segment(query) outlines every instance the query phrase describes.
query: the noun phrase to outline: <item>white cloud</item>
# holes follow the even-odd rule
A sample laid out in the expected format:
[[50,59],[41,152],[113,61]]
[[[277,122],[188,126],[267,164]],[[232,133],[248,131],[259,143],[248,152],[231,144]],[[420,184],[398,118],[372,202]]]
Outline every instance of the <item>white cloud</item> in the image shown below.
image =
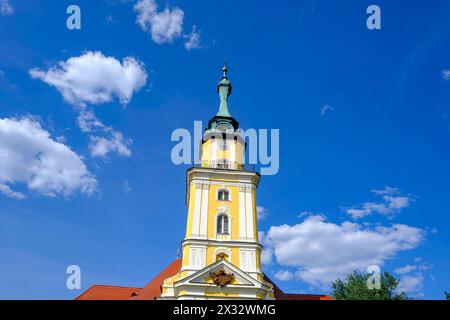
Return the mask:
[[8,185],[1,183],[0,184],[0,192],[9,197],[12,198],[19,200],[26,198],[26,197],[23,193],[12,190]]
[[386,260],[393,258],[398,252],[415,248],[423,241],[423,230],[400,224],[396,224],[390,227],[384,227],[366,228],[357,223],[345,222],[340,225],[327,222],[323,216],[309,216],[301,224],[291,225],[272,226],[266,234],[262,234],[261,240],[264,246],[263,263],[270,263],[274,257],[280,265],[297,268],[295,274],[296,278],[313,285],[326,286],[338,278],[342,278],[355,270],[364,271],[370,265],[377,265],[382,266]]
[[61,195],[67,197],[78,191],[90,195],[97,189],[97,182],[95,178],[87,169],[82,158],[64,144],[52,139],[48,131],[44,130],[38,122],[30,117],[20,119],[10,118],[0,119],[0,192],[12,198],[21,199],[25,197],[23,193],[13,190],[12,186],[19,184],[25,184],[28,189],[39,194],[51,197]]
[[0,13],[3,15],[10,15],[14,13],[14,10],[9,1],[10,0],[0,0]]
[[137,12],[137,14],[136,23],[140,25],[141,28],[145,31],[150,31],[151,29],[151,21],[152,17],[156,12],[157,14],[157,5],[156,1],[152,0],[140,0],[134,5],[133,10]]
[[268,214],[268,210],[265,208],[261,206],[257,206],[256,208],[257,212],[257,216],[258,220],[261,220],[266,218]]
[[418,273],[414,275],[406,275],[401,277],[400,280],[397,290],[399,292],[404,292],[415,297],[420,297],[424,295],[421,292],[423,285],[424,277],[422,273]]
[[101,130],[99,131],[106,131],[110,129],[102,123],[96,116],[93,111],[82,108],[77,118],[77,121],[78,125],[82,132],[89,132]]
[[386,185],[384,189],[373,189],[372,191],[373,193],[381,196],[386,195],[391,195],[400,194],[400,192],[398,188],[387,186]]
[[113,57],[107,57],[100,52],[93,52],[89,51],[79,56],[70,58],[66,61],[61,61],[46,71],[34,68],[29,71],[32,78],[39,79],[56,88],[62,95],[65,101],[75,106],[79,114],[77,122],[82,132],[89,133],[96,133],[90,135],[90,147],[91,155],[95,157],[105,157],[112,152],[116,152],[121,156],[130,157],[131,153],[130,146],[133,140],[124,138],[122,134],[111,127],[103,124],[95,115],[93,111],[88,109],[87,104],[99,104],[109,102],[117,97],[123,105],[130,102],[134,93],[140,90],[146,83],[148,76],[144,67],[143,63],[131,57],[124,58],[122,62]]
[[401,276],[399,285],[397,289],[398,292],[404,292],[413,297],[421,297],[424,295],[421,291],[423,286],[424,278],[424,271],[428,270],[434,266],[422,261],[422,258],[416,257],[413,261],[420,263],[416,265],[406,265],[402,267],[395,269],[395,272]]
[[321,116],[323,116],[329,112],[331,112],[335,110],[335,108],[329,105],[324,105],[320,110]]
[[442,70],[442,78],[447,81],[450,80],[450,69],[446,69],[448,70]]
[[129,147],[133,141],[130,139],[124,139],[122,134],[120,132],[114,131],[109,138],[94,136],[90,136],[90,143],[89,147],[92,157],[105,157],[111,152],[115,152],[121,156],[127,157],[131,157],[131,151]]
[[126,104],[130,102],[134,93],[140,90],[146,83],[148,77],[145,69],[143,63],[132,57],[126,57],[121,62],[113,57],[108,57],[99,52],[93,52],[89,51],[79,56],[70,58],[66,61],[61,61],[46,71],[36,68],[29,71],[32,78],[39,79],[50,85],[55,87],[62,95],[65,101],[77,106],[83,106],[87,104],[99,104],[112,101],[114,97],[118,97],[122,104]]
[[134,9],[137,13],[136,23],[139,24],[143,31],[150,32],[152,37],[153,41],[159,44],[166,43],[170,43],[174,40],[182,36],[184,13],[180,8],[176,7],[171,9],[167,8],[160,12],[158,12],[158,6],[155,0],[140,0],[135,4]]
[[294,274],[291,272],[287,270],[283,270],[285,271],[280,271],[275,274],[275,278],[278,280],[283,281],[290,281],[294,279]]
[[201,44],[201,34],[199,30],[198,32],[196,26],[193,26],[192,31],[189,35],[188,37],[188,41],[185,42],[185,48],[189,51],[193,49],[197,49],[201,47],[200,42]]
[[127,193],[131,192],[132,189],[130,184],[129,181],[125,181],[123,182],[123,186],[125,193]]
[[[397,274],[402,275],[404,275],[412,272],[413,271],[424,271],[429,269],[433,266],[425,262],[424,262],[416,265],[412,264],[414,265],[409,264],[402,267],[400,267],[394,270]],[[415,258],[414,260],[417,262],[421,262],[423,260]]]
[[374,194],[382,197],[383,202],[365,202],[360,206],[356,208],[346,208],[345,211],[349,214],[355,219],[361,218],[372,214],[379,213],[384,215],[391,216],[410,206],[410,205],[413,200],[412,196],[401,195],[400,191],[396,188],[390,187],[386,187],[381,190],[371,190]]
[[82,131],[88,133],[95,132],[97,135],[90,135],[90,143],[89,147],[91,156],[105,158],[110,152],[115,152],[119,155],[125,157],[131,157],[131,152],[130,147],[132,143],[132,139],[125,139],[121,133],[108,126],[104,125],[95,115],[93,111],[82,108],[77,119],[78,125]]
[[298,214],[299,219],[300,218],[304,218],[310,216],[321,216],[325,218],[325,215],[323,213],[319,213],[310,211],[303,211]]
[[417,269],[417,265],[406,265],[406,266],[395,269],[395,272],[398,274],[403,275],[408,273]]
[[261,262],[266,265],[271,263],[273,259],[273,253],[272,249],[268,248],[266,248],[262,251],[261,256]]

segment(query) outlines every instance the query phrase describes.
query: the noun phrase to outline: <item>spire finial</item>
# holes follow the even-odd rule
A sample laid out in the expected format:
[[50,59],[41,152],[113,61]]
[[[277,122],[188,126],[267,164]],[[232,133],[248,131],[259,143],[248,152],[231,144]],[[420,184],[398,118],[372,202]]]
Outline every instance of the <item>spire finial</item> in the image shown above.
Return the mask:
[[218,91],[220,98],[220,106],[219,111],[216,116],[230,117],[232,117],[231,116],[228,109],[228,99],[231,94],[232,90],[232,86],[230,81],[229,81],[227,77],[227,73],[228,69],[226,64],[224,61],[224,64],[222,68],[223,74],[223,76],[221,80],[218,85]]
[[227,78],[227,73],[228,69],[225,61],[224,60],[224,64],[222,68],[223,74],[223,78]]
[[232,117],[229,111],[228,102],[230,96],[232,92],[232,85],[230,81],[227,76],[228,66],[224,60],[222,68],[223,75],[217,86],[217,91],[219,95],[220,99],[220,106],[218,111],[216,115],[209,121],[207,130],[218,130],[224,132],[228,130],[232,130],[236,131],[239,127],[239,123]]

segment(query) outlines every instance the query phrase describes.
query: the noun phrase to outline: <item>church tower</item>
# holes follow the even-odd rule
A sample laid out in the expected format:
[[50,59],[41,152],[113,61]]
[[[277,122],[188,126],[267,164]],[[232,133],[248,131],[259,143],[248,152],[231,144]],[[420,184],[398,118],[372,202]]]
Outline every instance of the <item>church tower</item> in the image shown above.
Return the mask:
[[331,297],[322,295],[286,294],[261,272],[261,256],[262,246],[259,242],[256,206],[256,193],[260,179],[260,174],[245,163],[246,142],[240,131],[238,122],[231,115],[228,104],[232,89],[232,85],[227,75],[227,69],[224,65],[223,74],[217,89],[220,99],[220,105],[217,114],[209,121],[202,138],[199,164],[187,170],[186,179],[186,193],[187,217],[185,237],[182,243],[182,257],[175,260],[142,288],[117,286],[94,285],[77,298],[77,300],[179,300],[212,299],[285,300],[331,300]]
[[227,67],[224,65],[222,78],[217,89],[220,99],[219,111],[209,122],[202,139],[200,156],[201,165],[187,169],[186,188],[186,202],[188,209],[186,233],[182,246],[182,264],[180,272],[164,281],[160,299],[274,299],[273,286],[265,280],[261,268],[261,253],[262,247],[258,239],[258,231],[256,207],[256,192],[261,176],[254,170],[250,170],[245,164],[245,142],[239,133],[239,124],[230,114],[228,103],[232,90],[232,85],[227,76]]

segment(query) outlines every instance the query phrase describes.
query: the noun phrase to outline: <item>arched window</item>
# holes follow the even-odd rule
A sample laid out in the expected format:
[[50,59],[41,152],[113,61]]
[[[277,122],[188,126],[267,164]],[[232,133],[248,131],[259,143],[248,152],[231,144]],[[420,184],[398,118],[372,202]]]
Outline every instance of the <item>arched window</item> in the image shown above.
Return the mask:
[[220,189],[218,192],[218,200],[221,201],[229,201],[230,199],[230,195],[228,190],[224,189]]
[[224,214],[220,214],[217,218],[217,234],[229,234],[229,220],[228,216]]

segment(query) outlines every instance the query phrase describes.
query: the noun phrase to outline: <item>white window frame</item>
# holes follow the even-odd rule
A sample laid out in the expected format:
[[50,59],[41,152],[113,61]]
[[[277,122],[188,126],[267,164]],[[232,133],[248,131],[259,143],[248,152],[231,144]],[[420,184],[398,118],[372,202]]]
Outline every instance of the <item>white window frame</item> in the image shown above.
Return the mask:
[[[222,240],[231,239],[232,235],[232,216],[227,212],[217,212],[215,216],[214,227],[215,235],[216,239],[221,238]],[[219,234],[217,228],[218,217],[222,215],[224,215],[228,217],[228,233],[226,234]]]
[[[230,220],[228,215],[224,213],[221,213],[217,216],[216,221],[216,231],[218,235],[229,235],[230,233],[230,227],[229,220]],[[222,230],[221,229],[219,233],[219,224],[221,222],[220,226]],[[225,222],[227,227],[226,229],[225,227]],[[225,228],[226,230],[228,232],[225,232]]]
[[[216,196],[217,201],[230,202],[231,200],[231,190],[225,187],[220,187],[217,189]],[[219,199],[219,192],[222,191],[227,191],[228,193],[228,200],[223,200]]]

